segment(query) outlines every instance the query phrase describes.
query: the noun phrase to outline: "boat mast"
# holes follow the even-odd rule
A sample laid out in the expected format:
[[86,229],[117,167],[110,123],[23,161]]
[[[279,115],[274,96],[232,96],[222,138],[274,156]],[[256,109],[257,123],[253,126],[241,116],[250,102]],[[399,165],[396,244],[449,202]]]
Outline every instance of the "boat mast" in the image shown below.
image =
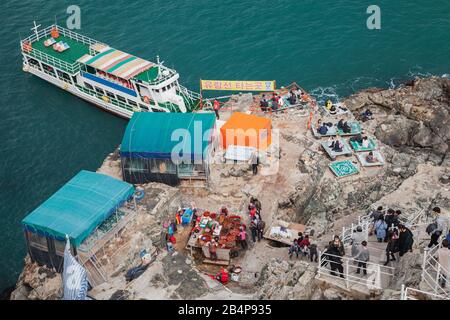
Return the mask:
[[42,25],[36,25],[36,21],[34,21],[34,27],[30,29],[32,30],[30,31],[34,31],[37,39],[37,41],[39,41],[38,28]]

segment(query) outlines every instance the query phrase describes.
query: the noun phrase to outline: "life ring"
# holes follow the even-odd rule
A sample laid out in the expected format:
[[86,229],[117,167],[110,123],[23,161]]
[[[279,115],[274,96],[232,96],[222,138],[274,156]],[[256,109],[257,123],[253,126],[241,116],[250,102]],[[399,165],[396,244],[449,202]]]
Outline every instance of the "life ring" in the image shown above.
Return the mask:
[[150,103],[150,98],[148,96],[144,96],[143,99],[144,102],[148,104]]
[[111,102],[110,101],[109,97],[107,96],[102,96],[102,100],[107,103]]
[[63,88],[65,90],[69,89],[68,88],[68,84],[66,83],[64,83]]
[[139,106],[135,106],[134,108],[133,106],[133,112],[141,112],[142,110]]
[[137,201],[139,201],[143,199],[145,195],[145,190],[143,188],[139,187],[138,186],[135,190],[134,197]]

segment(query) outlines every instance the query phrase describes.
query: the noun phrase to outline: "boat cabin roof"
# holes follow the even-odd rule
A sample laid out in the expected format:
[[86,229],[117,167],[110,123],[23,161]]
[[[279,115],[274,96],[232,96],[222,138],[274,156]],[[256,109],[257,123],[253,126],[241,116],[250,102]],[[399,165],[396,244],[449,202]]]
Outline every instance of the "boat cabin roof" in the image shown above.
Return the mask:
[[111,48],[107,46],[103,46],[94,56],[87,54],[80,58],[78,61],[99,70],[123,79],[128,80],[152,68],[155,64],[137,57],[121,51]]
[[[78,62],[92,67],[96,69],[113,75],[122,79],[129,80],[133,78],[146,82],[154,81],[158,76],[160,68],[153,63],[110,47],[101,43],[97,43],[90,46],[87,44],[69,37],[61,35],[55,39],[55,43],[62,42],[68,44],[68,49],[61,52],[54,49],[52,45],[46,46],[46,41],[52,38],[50,35],[31,42],[32,49],[43,52],[43,53],[72,65]],[[91,55],[94,51],[96,53]]]

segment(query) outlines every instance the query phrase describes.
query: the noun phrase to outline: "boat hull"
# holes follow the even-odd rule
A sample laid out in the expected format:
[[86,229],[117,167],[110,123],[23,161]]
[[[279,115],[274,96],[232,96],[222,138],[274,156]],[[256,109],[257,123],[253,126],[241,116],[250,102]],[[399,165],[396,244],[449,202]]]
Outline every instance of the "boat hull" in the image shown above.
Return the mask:
[[30,66],[24,63],[23,67],[25,72],[28,72],[58,87],[65,91],[69,92],[74,95],[90,103],[103,110],[125,119],[129,119],[133,116],[133,112],[119,107],[87,94],[78,89],[76,86],[65,82],[48,75],[44,72]]

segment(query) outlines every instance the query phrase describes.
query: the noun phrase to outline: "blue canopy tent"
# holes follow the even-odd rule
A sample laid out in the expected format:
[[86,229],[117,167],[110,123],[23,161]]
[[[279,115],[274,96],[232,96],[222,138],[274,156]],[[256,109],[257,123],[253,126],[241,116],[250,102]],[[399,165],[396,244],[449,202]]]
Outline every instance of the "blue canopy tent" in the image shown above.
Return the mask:
[[81,171],[53,195],[25,218],[22,222],[24,228],[30,255],[33,261],[48,265],[57,269],[61,270],[61,260],[64,254],[64,243],[67,234],[73,247],[76,248],[99,226],[106,220],[121,206],[132,197],[135,189],[132,185],[102,174],[85,171]]
[[211,113],[134,113],[127,127],[121,144],[120,153],[122,164],[123,179],[131,183],[138,184],[153,182],[160,182],[172,185],[178,184],[181,178],[208,178],[208,160],[213,149],[212,145],[216,136],[215,132],[215,115]]

